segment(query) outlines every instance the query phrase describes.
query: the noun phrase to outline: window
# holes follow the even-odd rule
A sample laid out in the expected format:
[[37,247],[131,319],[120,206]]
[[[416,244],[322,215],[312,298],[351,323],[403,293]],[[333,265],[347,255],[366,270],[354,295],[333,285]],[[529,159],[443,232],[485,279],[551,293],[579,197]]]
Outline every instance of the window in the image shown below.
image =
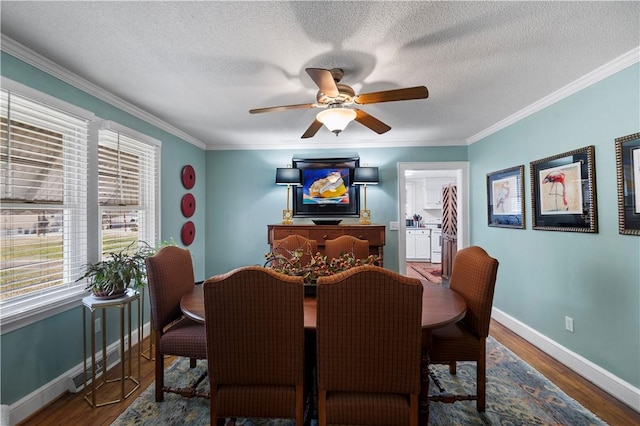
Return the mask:
[[109,252],[119,251],[140,240],[155,245],[159,233],[159,170],[160,142],[145,135],[111,122],[100,121],[89,112],[3,78],[0,96],[0,318],[2,334],[78,305],[81,297],[87,295],[84,281],[75,281],[83,274],[87,263],[96,261]]
[[74,282],[86,260],[87,225],[86,220],[88,120],[45,105],[3,89],[0,93],[0,190],[1,204],[0,311],[3,322],[8,318],[24,315],[80,293],[84,285]]
[[[101,252],[104,257],[106,253],[121,251],[134,246],[141,240],[153,246],[156,239],[156,200],[157,186],[156,182],[157,146],[144,142],[138,138],[131,137],[118,130],[102,129],[99,133],[98,162],[98,173],[101,228]],[[112,122],[108,124],[110,128],[115,126]]]

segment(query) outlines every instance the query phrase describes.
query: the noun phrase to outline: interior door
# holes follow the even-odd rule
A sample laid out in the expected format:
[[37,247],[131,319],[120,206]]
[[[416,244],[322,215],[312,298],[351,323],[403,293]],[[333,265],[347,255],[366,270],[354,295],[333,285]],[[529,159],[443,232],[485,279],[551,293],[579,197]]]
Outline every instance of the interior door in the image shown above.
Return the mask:
[[455,173],[457,192],[456,197],[457,205],[456,212],[457,229],[456,250],[469,245],[468,216],[469,216],[468,177],[468,162],[442,162],[406,163],[400,162],[398,165],[398,192],[399,196],[398,217],[398,269],[401,274],[406,274],[406,222],[404,219],[407,213],[415,213],[406,211],[407,196],[406,193],[406,180],[407,172],[416,171],[427,171],[436,174],[446,172]]

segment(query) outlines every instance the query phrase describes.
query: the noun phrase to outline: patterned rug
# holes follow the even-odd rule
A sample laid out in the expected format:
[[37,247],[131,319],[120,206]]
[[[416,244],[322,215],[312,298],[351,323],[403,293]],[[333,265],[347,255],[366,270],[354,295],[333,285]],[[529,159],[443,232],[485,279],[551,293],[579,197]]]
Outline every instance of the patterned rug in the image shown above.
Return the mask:
[[438,284],[442,284],[442,279],[441,274],[442,272],[441,267],[435,267],[430,264],[424,264],[417,262],[413,262],[407,266],[414,269],[417,273],[425,278],[429,281]]
[[[606,425],[600,419],[565,394],[556,386],[506,348],[490,337],[487,342],[487,404],[485,413],[477,413],[474,401],[455,402],[455,404],[431,403],[429,425]],[[113,422],[113,426],[142,425],[209,425],[209,401],[201,398],[188,399],[172,394],[166,394],[163,402],[155,403],[153,383],[132,405]],[[432,366],[445,391],[459,393],[475,393],[475,363],[458,363],[457,376],[449,375],[447,366]],[[188,360],[179,359],[168,367],[165,373],[166,383],[180,383],[186,385],[193,382],[206,367],[205,361],[199,361],[196,369],[190,369]],[[262,420],[238,419],[235,425],[291,426],[293,420]],[[202,390],[208,390],[208,383],[206,379],[201,385]],[[316,421],[312,420],[310,425],[317,425]],[[432,382],[431,390],[436,389]]]

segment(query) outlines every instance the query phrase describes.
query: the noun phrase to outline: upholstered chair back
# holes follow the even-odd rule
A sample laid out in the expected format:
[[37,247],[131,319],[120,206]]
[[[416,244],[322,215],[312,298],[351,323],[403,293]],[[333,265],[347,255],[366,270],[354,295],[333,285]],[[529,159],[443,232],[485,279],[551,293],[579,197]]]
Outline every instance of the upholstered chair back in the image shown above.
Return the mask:
[[206,280],[204,284],[204,295],[209,371],[211,389],[212,425],[216,419],[226,416],[295,418],[302,425],[303,409],[304,355],[304,314],[303,307],[304,291],[302,278],[284,275],[267,268],[256,266],[247,266]]
[[369,244],[368,240],[362,240],[350,235],[343,235],[333,239],[325,241],[325,254],[328,259],[337,258],[344,253],[353,253],[356,259],[366,259],[369,255]]
[[467,304],[467,312],[462,322],[478,337],[487,337],[489,333],[489,326],[498,266],[498,261],[488,255],[482,247],[472,246],[459,250],[454,260],[453,268],[449,284],[451,288],[459,293],[464,297]]
[[[305,237],[297,235],[290,235],[282,239],[273,241],[273,253],[282,256],[286,259],[291,259],[296,251],[299,250],[300,260],[300,264],[304,266],[310,261],[311,257],[315,255],[318,250],[317,245],[317,241],[305,238]],[[279,266],[277,261],[273,262],[273,266]]]
[[418,414],[418,396],[420,389],[422,285],[419,280],[402,276],[392,271],[375,266],[360,266],[335,275],[319,278],[317,285],[317,354],[319,424],[353,424],[402,425],[417,424]]
[[161,330],[167,325],[181,317],[180,302],[183,295],[192,289],[195,284],[192,260],[189,250],[173,246],[167,246],[159,249],[155,255],[147,258],[146,263],[149,286],[150,303],[152,315],[152,325],[155,330]]

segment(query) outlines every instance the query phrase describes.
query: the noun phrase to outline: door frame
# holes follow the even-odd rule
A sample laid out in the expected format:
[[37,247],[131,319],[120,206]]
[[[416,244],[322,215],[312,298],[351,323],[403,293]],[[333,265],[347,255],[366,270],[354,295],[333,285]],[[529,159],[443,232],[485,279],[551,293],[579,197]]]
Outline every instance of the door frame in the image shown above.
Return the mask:
[[418,163],[410,162],[397,162],[398,178],[399,210],[398,215],[399,221],[398,234],[398,265],[400,274],[406,274],[406,223],[405,219],[406,192],[405,188],[406,184],[405,172],[409,170],[432,171],[439,171],[446,170],[455,171],[456,176],[457,194],[457,209],[458,235],[457,244],[458,250],[469,245],[469,162],[466,161],[462,162],[422,162]]

